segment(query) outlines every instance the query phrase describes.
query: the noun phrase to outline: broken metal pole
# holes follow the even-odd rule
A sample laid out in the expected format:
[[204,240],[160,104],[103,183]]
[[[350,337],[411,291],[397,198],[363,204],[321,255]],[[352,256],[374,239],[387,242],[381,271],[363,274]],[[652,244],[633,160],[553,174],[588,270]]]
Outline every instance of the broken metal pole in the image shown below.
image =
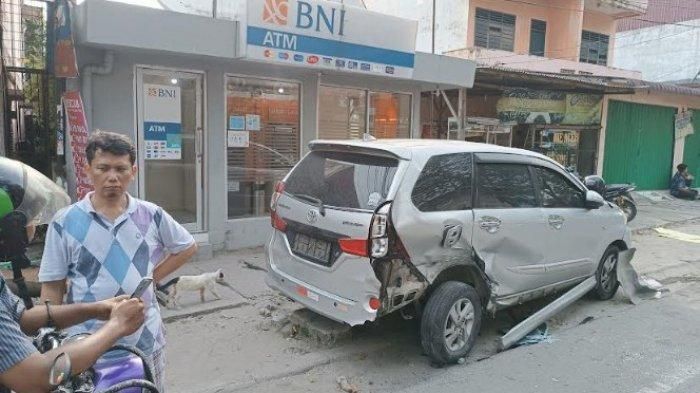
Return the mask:
[[574,302],[582,297],[594,288],[596,284],[596,277],[592,276],[576,286],[543,308],[514,327],[506,334],[501,339],[499,350],[502,351],[508,349],[533,330],[538,326],[570,305]]

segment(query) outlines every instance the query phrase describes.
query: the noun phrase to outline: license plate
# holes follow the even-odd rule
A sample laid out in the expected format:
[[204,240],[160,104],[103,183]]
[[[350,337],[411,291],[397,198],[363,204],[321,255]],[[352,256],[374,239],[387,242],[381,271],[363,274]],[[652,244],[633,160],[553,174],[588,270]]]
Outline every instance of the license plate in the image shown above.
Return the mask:
[[299,255],[319,261],[328,262],[330,258],[331,247],[331,243],[323,240],[314,238],[301,234],[297,234],[294,241],[293,251]]

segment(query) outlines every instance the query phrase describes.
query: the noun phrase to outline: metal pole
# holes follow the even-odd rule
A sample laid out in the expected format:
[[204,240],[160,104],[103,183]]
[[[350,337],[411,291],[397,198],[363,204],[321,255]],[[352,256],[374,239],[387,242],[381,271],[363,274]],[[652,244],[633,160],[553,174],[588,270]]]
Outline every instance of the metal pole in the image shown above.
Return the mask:
[[436,0],[433,0],[432,5],[432,54],[435,54],[435,36],[436,30],[435,32],[436,24]]
[[213,0],[212,10],[213,16],[213,18],[217,19],[217,0]]
[[502,351],[508,349],[522,338],[532,331],[538,326],[567,307],[574,302],[582,297],[596,286],[596,277],[592,276],[564,294],[560,297],[523,321],[514,327],[505,335],[501,338],[500,349]]

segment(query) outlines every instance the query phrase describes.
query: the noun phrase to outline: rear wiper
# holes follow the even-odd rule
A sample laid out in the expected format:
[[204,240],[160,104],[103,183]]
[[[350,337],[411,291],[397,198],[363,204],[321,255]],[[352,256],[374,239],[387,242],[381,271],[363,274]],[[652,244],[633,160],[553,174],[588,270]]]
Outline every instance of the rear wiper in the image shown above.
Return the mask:
[[321,199],[305,194],[294,194],[297,198],[302,199],[308,202],[314,203],[318,208],[321,215],[325,217],[325,209],[323,201]]

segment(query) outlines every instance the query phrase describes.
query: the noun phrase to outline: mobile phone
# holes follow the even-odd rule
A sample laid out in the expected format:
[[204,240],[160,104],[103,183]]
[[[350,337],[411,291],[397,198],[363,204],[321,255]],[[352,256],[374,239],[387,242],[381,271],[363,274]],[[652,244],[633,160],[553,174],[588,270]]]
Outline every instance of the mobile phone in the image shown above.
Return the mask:
[[146,290],[152,283],[153,282],[153,278],[149,277],[144,277],[139,284],[131,296],[131,298],[140,298]]

